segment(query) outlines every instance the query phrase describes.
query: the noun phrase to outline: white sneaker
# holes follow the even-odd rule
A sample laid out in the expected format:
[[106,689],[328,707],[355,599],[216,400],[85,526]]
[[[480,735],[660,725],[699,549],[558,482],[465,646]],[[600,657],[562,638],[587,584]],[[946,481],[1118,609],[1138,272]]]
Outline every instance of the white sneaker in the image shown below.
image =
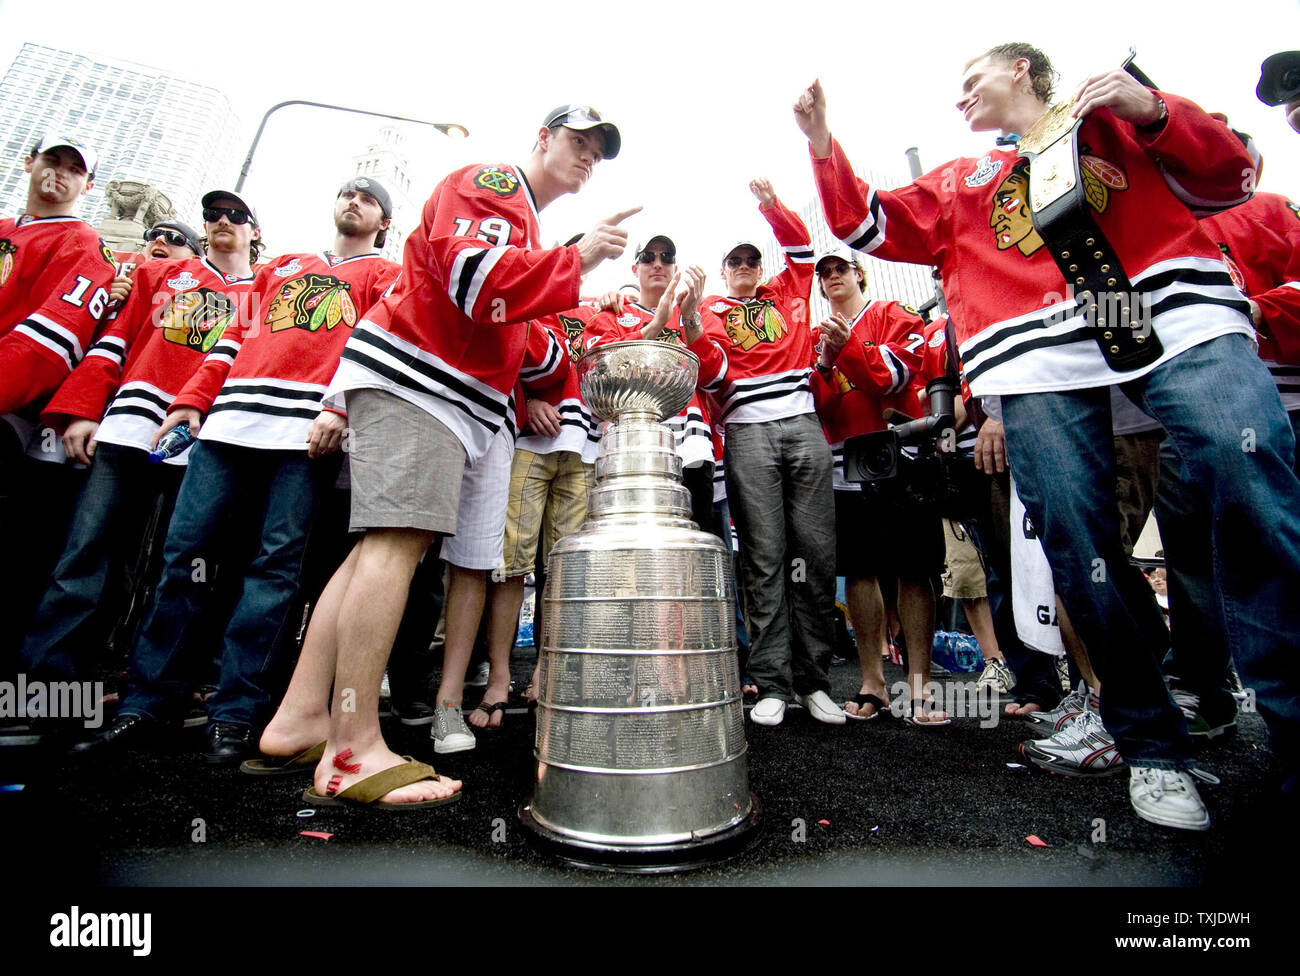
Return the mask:
[[781,699],[769,697],[760,699],[753,707],[750,712],[750,719],[756,724],[767,726],[778,726],[783,720],[786,709],[786,703]]
[[434,717],[430,736],[433,741],[435,753],[446,754],[471,750],[475,748],[476,740],[464,719],[459,705],[443,703],[437,706]]
[[822,723],[835,725],[846,724],[847,716],[841,707],[836,705],[826,692],[819,690],[808,695],[800,696],[801,702],[813,718]]
[[1210,828],[1210,816],[1189,773],[1182,771],[1132,764],[1130,780],[1130,800],[1136,814],[1142,819],[1164,826],[1189,830],[1204,831]]
[[988,659],[982,672],[976,683],[976,689],[988,688],[998,695],[1006,695],[1016,687],[1017,680],[1015,674],[1005,663],[996,659]]

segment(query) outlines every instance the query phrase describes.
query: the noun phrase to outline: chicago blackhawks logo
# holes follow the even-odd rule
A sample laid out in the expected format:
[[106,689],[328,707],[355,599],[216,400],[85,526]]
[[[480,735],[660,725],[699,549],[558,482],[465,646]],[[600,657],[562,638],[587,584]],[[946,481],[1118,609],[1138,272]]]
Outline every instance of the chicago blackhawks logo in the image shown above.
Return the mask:
[[0,286],[4,285],[12,273],[18,247],[7,239],[0,239]]
[[770,300],[763,300],[732,307],[727,313],[724,320],[725,328],[734,345],[747,352],[760,342],[776,342],[786,335],[788,328],[783,318]]
[[162,330],[164,339],[205,354],[212,349],[234,317],[236,310],[235,304],[230,297],[206,288],[174,295],[160,310],[156,322]]
[[501,196],[508,196],[514,194],[519,186],[519,181],[511,174],[500,168],[494,167],[484,167],[474,178],[474,184],[480,188],[490,190]]
[[349,294],[350,284],[332,276],[311,274],[285,283],[281,286],[270,304],[265,320],[272,333],[291,328],[302,328],[314,332],[323,326],[329,331],[343,321],[349,327],[354,326],[357,316],[355,306]]
[[[1028,202],[1029,186],[1029,174],[1026,167],[1017,167],[998,186],[993,195],[993,208],[987,224],[993,229],[997,248],[1004,251],[1015,245],[1025,257],[1031,255],[1044,245],[1034,226]],[[1104,212],[1109,204],[1111,191],[1122,191],[1128,188],[1126,176],[1121,167],[1095,156],[1086,154],[1080,157],[1084,196],[1089,206],[1098,213]]]
[[1296,217],[1300,220],[1300,207],[1287,199],[1286,204],[1287,208],[1291,210]]
[[559,320],[564,329],[568,344],[571,357],[575,362],[583,353],[583,337],[585,326],[581,319],[561,314]]

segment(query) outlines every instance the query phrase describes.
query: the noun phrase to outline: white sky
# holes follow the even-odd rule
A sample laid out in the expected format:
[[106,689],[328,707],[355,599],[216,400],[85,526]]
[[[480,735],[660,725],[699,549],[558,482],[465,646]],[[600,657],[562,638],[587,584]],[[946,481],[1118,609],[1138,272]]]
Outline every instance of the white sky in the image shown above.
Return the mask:
[[[24,41],[140,62],[223,90],[242,120],[240,162],[263,111],[277,101],[299,98],[467,126],[472,137],[456,144],[423,125],[403,128],[415,171],[427,184],[412,193],[420,202],[449,169],[472,162],[523,161],[545,112],[564,101],[591,103],[620,127],[624,147],[618,159],[602,163],[580,196],[563,198],[541,214],[545,240],[563,240],[608,214],[640,203],[646,210],[628,222],[633,244],[653,232],[669,232],[679,247],[679,263],[701,263],[716,289],[722,249],[739,237],[767,232],[746,185],[753,176],[768,176],[785,202],[797,208],[815,195],[804,139],[793,123],[790,105],[815,75],[827,89],[832,130],[859,164],[904,176],[906,147],[917,145],[925,168],[990,149],[992,134],[970,134],[954,107],[964,60],[999,42],[1025,39],[1051,55],[1067,91],[1088,74],[1119,64],[1131,43],[1138,48],[1138,64],[1161,86],[1228,115],[1235,126],[1253,133],[1266,159],[1260,188],[1300,197],[1300,137],[1253,95],[1261,60],[1277,50],[1300,48],[1300,11],[1296,2],[1253,0],[1169,3],[1103,0],[1025,5],[1011,18],[1008,8],[964,0],[902,0],[891,5],[703,2],[595,3],[572,0],[493,0],[489,3],[305,2],[135,2],[128,5],[0,0],[0,67],[7,66]],[[317,250],[330,243],[332,198],[358,153],[376,136],[380,120],[292,107],[273,115],[245,185],[274,252]],[[595,292],[630,279],[630,257],[596,271],[583,291]]]

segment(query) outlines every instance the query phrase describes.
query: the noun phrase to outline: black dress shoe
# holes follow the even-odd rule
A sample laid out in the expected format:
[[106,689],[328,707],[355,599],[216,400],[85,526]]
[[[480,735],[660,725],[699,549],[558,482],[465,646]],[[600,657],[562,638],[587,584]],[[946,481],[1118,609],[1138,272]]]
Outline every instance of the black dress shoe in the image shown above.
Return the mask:
[[71,749],[72,753],[84,755],[128,747],[144,745],[153,739],[157,732],[157,723],[142,716],[128,714],[120,716],[108,727],[89,739],[74,744]]
[[435,717],[435,709],[428,703],[424,701],[413,701],[407,702],[392,699],[392,712],[400,721],[402,725],[411,726],[431,725]]
[[208,729],[208,749],[204,754],[204,760],[210,764],[236,764],[256,753],[252,730],[249,726],[225,722],[210,722]]

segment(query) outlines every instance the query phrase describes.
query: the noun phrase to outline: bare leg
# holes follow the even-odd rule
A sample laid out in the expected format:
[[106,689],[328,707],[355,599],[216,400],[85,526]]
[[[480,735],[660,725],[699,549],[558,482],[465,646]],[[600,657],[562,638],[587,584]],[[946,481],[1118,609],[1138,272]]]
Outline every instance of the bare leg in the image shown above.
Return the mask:
[[[878,582],[874,576],[846,580],[846,599],[850,620],[853,626],[862,677],[860,693],[875,695],[885,702],[889,701],[883,671],[883,660],[878,649],[885,643],[885,609]],[[851,714],[866,714],[867,705],[860,706],[855,702],[851,701],[844,704],[845,711]]]
[[359,546],[355,547],[327,584],[314,608],[301,653],[284,698],[260,739],[259,748],[263,754],[273,756],[292,756],[328,737],[330,689],[337,665],[339,609],[356,567]]
[[477,636],[485,601],[486,589],[486,573],[481,570],[473,570],[451,565],[449,585],[444,606],[446,629],[443,669],[437,695],[437,704],[462,705],[465,676]]
[[1090,689],[1100,691],[1100,681],[1092,667],[1086,647],[1070,621],[1065,606],[1057,596],[1058,621],[1062,640],[1067,652]]
[[[899,615],[907,646],[909,670],[909,682],[912,700],[924,698],[923,687],[930,679],[931,656],[935,626],[935,594],[930,580],[909,580],[899,579]],[[940,709],[926,710],[924,721],[944,721],[948,715]]]
[[[517,636],[518,618],[525,594],[524,576],[514,576],[489,586],[487,601],[488,623],[487,637],[490,669],[488,683],[483,695],[483,701],[489,705],[507,700],[510,686],[509,671],[510,656]],[[503,720],[499,711],[489,716],[481,710],[474,710],[468,717],[469,724],[477,728],[499,726]]]
[[[369,530],[353,552],[353,572],[340,603],[337,621],[337,666],[326,755],[314,773],[314,788],[318,793],[341,792],[357,781],[405,762],[383,742],[378,719],[378,698],[383,673],[405,606],[410,582],[421,556],[435,537],[433,533],[406,529]],[[460,790],[460,781],[445,779],[426,781],[392,791],[381,802],[413,802],[446,796]]]
[[986,661],[992,659],[1005,663],[1005,659],[999,648],[993,625],[991,613],[987,596],[971,599],[963,599],[962,603],[965,616],[971,627]]

